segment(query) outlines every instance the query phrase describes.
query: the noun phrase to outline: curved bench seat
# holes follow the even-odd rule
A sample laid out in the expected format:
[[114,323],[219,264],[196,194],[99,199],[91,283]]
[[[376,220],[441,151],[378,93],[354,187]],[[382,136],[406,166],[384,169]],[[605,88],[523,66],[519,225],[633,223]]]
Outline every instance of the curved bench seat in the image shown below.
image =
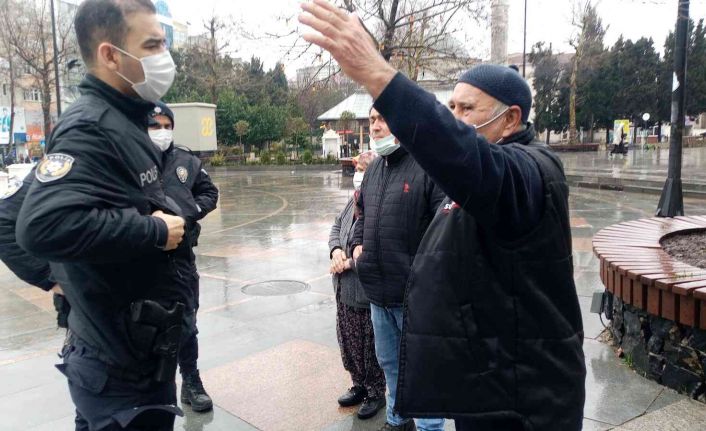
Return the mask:
[[593,250],[600,262],[600,278],[607,290],[627,304],[645,310],[650,314],[674,321],[684,325],[706,329],[706,269],[696,267],[678,260],[671,256],[662,249],[660,242],[667,235],[706,230],[706,216],[684,216],[672,218],[648,218],[621,223],[604,228],[593,237]]

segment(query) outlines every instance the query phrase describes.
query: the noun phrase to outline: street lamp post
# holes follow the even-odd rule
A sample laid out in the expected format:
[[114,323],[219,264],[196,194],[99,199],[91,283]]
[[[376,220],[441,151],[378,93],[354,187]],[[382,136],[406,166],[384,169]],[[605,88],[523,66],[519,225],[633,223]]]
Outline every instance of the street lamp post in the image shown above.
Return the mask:
[[682,157],[682,141],[685,121],[685,95],[688,36],[687,38],[689,19],[689,0],[679,0],[675,39],[674,70],[672,91],[670,149],[669,154],[668,177],[665,183],[659,203],[656,215],[660,217],[672,217],[684,215],[681,173]]
[[649,113],[645,112],[642,117],[643,121],[643,150],[645,147],[646,143],[648,135],[649,135],[647,129],[647,123],[651,117]]
[[527,0],[524,0],[524,17],[523,40],[523,46],[522,69],[522,74],[523,78],[525,78],[526,72],[525,73],[526,65],[526,50],[527,28]]

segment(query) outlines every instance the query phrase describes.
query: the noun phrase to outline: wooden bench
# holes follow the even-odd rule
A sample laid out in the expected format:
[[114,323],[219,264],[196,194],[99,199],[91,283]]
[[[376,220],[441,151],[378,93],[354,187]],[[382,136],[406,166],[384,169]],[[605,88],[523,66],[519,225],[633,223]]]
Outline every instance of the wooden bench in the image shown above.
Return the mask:
[[593,250],[600,262],[600,278],[607,290],[625,303],[644,310],[651,314],[688,326],[706,329],[706,269],[699,268],[680,261],[667,254],[660,245],[660,240],[667,235],[706,230],[706,216],[675,217],[673,218],[651,218],[626,222],[610,226],[598,232],[593,239]]

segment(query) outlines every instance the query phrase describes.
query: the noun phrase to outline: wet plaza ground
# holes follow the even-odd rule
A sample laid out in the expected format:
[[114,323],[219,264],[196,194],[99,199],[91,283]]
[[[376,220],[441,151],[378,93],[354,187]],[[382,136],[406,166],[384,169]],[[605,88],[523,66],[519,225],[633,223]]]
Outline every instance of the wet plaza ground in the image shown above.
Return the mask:
[[[352,179],[341,177],[340,171],[251,172],[227,171],[212,173],[221,191],[220,206],[203,221],[202,234],[197,252],[201,281],[201,299],[199,315],[200,367],[206,389],[214,399],[214,412],[196,415],[185,405],[185,417],[177,420],[176,430],[291,430],[375,430],[385,421],[383,412],[367,422],[355,419],[355,409],[340,409],[335,401],[350,385],[348,374],[343,370],[336,340],[334,298],[330,275],[327,241],[331,224],[352,194]],[[604,328],[596,315],[588,313],[592,293],[603,289],[599,279],[598,263],[591,250],[591,236],[606,225],[654,215],[659,195],[571,188],[571,222],[574,239],[575,279],[583,313],[586,337],[587,393],[584,430],[706,430],[706,408],[632,372],[614,353],[610,347],[596,340]],[[73,410],[64,377],[54,368],[64,332],[56,329],[50,295],[20,282],[2,265],[0,277],[0,430],[60,431],[73,429]],[[706,214],[706,199],[686,198],[686,214]],[[297,283],[254,285],[271,280],[293,281]],[[586,154],[583,161],[575,162],[582,168],[592,163]],[[567,168],[572,168],[572,155],[567,158]]]

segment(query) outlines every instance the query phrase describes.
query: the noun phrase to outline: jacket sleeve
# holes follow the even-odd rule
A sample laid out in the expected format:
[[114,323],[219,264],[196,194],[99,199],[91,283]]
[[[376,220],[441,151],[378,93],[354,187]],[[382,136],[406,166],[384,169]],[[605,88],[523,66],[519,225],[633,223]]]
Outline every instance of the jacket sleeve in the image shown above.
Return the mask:
[[95,126],[87,125],[69,130],[53,140],[51,153],[61,153],[74,157],[74,163],[63,176],[42,182],[34,180],[20,211],[17,226],[17,242],[25,250],[36,257],[53,261],[67,261],[78,260],[98,262],[122,261],[144,253],[155,252],[166,243],[168,232],[165,222],[149,215],[141,215],[135,207],[116,207],[115,203],[119,196],[121,201],[127,202],[124,180],[120,180],[118,169],[124,169],[124,165],[111,150],[112,144]]
[[364,201],[363,197],[365,188],[368,183],[365,176],[364,176],[358,195],[357,199],[355,203],[358,211],[358,216],[356,221],[354,225],[352,238],[350,242],[351,245],[350,256],[352,256],[352,249],[359,245],[363,245],[363,240],[364,222],[365,218],[364,213]]
[[488,227],[501,227],[511,235],[526,233],[539,221],[543,207],[543,185],[539,167],[528,153],[509,145],[490,144],[472,128],[455,119],[449,109],[437,102],[435,97],[414,84],[399,72],[374,103],[374,107],[383,115],[392,132],[440,188],[452,199],[475,217],[478,222]]
[[440,187],[436,186],[428,175],[425,179],[427,183],[429,192],[428,195],[428,202],[431,204],[429,209],[431,214],[434,215],[441,204],[445,200],[446,196],[443,191]]
[[[27,283],[48,291],[55,285],[48,262],[42,259],[36,258],[25,251],[17,244],[15,233],[17,218],[23,201],[31,184],[31,180],[26,179],[19,190],[13,195],[5,199],[0,200],[0,260],[19,278]],[[33,175],[33,171],[28,176]]]
[[343,249],[343,246],[340,241],[341,217],[342,213],[339,213],[336,217],[334,223],[331,228],[330,232],[328,245],[329,245],[330,254],[330,258],[332,258],[332,253],[337,249]]
[[191,191],[198,208],[200,209],[198,219],[201,219],[216,208],[219,196],[219,191],[212,181],[210,177],[203,167],[200,161],[198,163],[198,173],[194,184]]

